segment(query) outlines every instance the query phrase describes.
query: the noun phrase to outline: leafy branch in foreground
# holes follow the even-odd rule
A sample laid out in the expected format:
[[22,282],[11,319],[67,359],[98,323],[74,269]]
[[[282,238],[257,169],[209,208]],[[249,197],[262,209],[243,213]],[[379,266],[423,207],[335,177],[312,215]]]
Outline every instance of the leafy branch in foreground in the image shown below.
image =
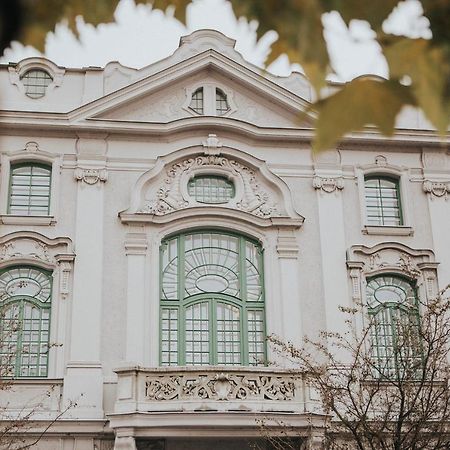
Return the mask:
[[[291,61],[300,63],[313,86],[318,100],[310,106],[316,117],[316,136],[313,142],[314,150],[324,150],[333,146],[347,133],[363,129],[366,125],[374,125],[385,135],[393,135],[397,115],[404,106],[412,106],[421,109],[429,121],[443,137],[450,123],[450,0],[420,0],[424,17],[428,20],[432,39],[412,38],[385,33],[383,29],[384,22],[399,4],[400,0],[308,0],[292,1],[230,0],[236,14],[258,20],[258,38],[271,29],[277,31],[279,38],[272,46],[269,62],[285,52]],[[61,20],[66,20],[70,29],[77,35],[76,17],[81,14],[87,23],[97,24],[114,21],[114,12],[119,0],[49,0],[38,2],[31,0],[6,0],[0,2],[1,34],[1,52],[14,38],[43,50],[46,34]],[[369,23],[388,65],[390,80],[378,78],[353,80],[340,87],[336,85],[333,93],[322,95],[328,77],[334,73],[324,35],[323,14],[337,10],[348,27],[352,20],[363,20]],[[175,17],[182,22],[186,23],[186,8],[191,0],[152,0],[153,8],[165,9],[169,6],[175,7]],[[147,3],[147,0],[135,0],[135,3]]]
[[[347,326],[343,334],[324,332],[318,341],[306,340],[304,347],[299,348],[274,336],[268,338],[278,353],[290,359],[298,370],[305,374],[307,383],[319,394],[325,414],[329,414],[331,419],[327,426],[326,438],[329,449],[388,450],[442,450],[450,448],[450,396],[448,385],[450,372],[449,351],[450,323],[449,319],[450,299],[444,295],[445,289],[434,299],[420,305],[421,312],[420,319],[409,316],[407,310],[393,312],[392,352],[386,347],[384,355],[376,341],[377,335],[386,332],[385,324],[379,322],[376,315],[364,313],[361,305],[353,309],[343,309]],[[364,316],[364,326],[359,328],[355,325]]]

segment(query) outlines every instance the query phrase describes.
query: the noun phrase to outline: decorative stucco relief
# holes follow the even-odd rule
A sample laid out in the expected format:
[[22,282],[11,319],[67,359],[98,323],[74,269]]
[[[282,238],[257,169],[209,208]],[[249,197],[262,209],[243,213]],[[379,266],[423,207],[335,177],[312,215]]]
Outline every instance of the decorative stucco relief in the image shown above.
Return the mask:
[[107,182],[107,173],[106,169],[86,169],[76,168],[74,174],[75,179],[78,181],[82,181],[89,185],[93,185],[99,182]]
[[259,185],[255,172],[251,169],[234,160],[222,156],[210,155],[200,156],[186,159],[171,166],[162,185],[158,190],[155,198],[147,202],[138,212],[146,214],[162,215],[185,208],[192,205],[183,188],[182,181],[192,173],[199,169],[221,169],[221,172],[227,173],[239,181],[242,186],[241,198],[236,199],[235,208],[260,217],[267,218],[280,215],[276,205],[275,199],[271,198],[270,194]]
[[423,183],[423,191],[428,194],[430,194],[432,199],[437,196],[438,198],[442,197],[446,200],[448,199],[448,195],[450,192],[450,182],[440,182],[425,180]]
[[344,189],[344,179],[341,177],[332,178],[328,177],[323,177],[315,176],[313,179],[313,187],[316,189],[320,189],[326,193],[330,193]]
[[183,375],[148,376],[145,385],[145,395],[148,400],[164,401],[169,400],[190,400],[194,399],[211,400],[278,400],[286,401],[294,399],[296,386],[295,378],[291,376],[279,376],[255,374],[245,374],[213,373],[193,375]]
[[352,285],[352,296],[355,301],[361,301],[361,283],[365,282],[367,277],[380,273],[386,273],[390,272],[404,275],[411,279],[424,284],[428,298],[432,297],[436,291],[436,271],[438,263],[434,262],[434,255],[431,250],[423,249],[413,249],[400,243],[388,242],[375,245],[374,247],[368,247],[361,245],[355,245],[348,251],[347,264]]
[[5,261],[20,258],[36,259],[48,263],[54,263],[54,257],[50,256],[48,246],[42,242],[28,239],[15,240],[17,241],[6,242],[0,245],[0,261]]

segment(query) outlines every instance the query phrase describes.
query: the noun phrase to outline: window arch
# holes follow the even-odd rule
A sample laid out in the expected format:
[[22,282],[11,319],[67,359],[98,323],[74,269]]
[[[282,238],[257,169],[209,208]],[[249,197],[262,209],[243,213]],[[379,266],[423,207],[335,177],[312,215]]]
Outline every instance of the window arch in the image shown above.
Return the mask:
[[164,241],[161,247],[161,265],[162,269],[160,322],[161,326],[161,342],[160,361],[162,365],[258,365],[265,361],[265,325],[262,250],[259,244],[243,236],[215,231],[199,231],[175,236]]
[[402,226],[404,221],[402,211],[399,179],[393,177],[382,175],[371,175],[364,178],[365,193],[366,215],[368,225]]
[[26,216],[45,216],[50,214],[51,175],[52,171],[50,166],[43,164],[25,162],[11,165],[10,178],[10,184],[8,204],[8,214]]
[[48,372],[48,351],[50,324],[52,281],[51,273],[45,270],[31,266],[16,266],[0,271],[0,366],[4,372],[0,375],[14,377],[46,377]]
[[394,274],[378,276],[368,279],[366,293],[367,305],[370,322],[370,334],[372,358],[378,375],[391,378],[408,374],[420,367],[421,359],[419,336],[419,311],[417,294],[415,286],[410,280]]

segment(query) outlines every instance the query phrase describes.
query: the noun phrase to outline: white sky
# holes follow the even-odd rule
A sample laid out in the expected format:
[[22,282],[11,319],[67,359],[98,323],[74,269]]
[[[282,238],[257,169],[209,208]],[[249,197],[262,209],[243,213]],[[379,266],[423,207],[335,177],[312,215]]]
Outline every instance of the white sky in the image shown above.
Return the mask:
[[[51,32],[47,35],[45,56],[59,65],[70,67],[103,66],[111,61],[118,61],[127,66],[139,68],[169,56],[178,46],[180,37],[202,28],[216,29],[237,41],[236,47],[245,59],[259,66],[263,66],[271,45],[277,38],[276,32],[269,32],[258,41],[256,37],[257,22],[249,22],[244,18],[236,18],[228,1],[224,0],[194,0],[187,8],[187,26],[183,25],[172,17],[170,13],[154,10],[148,5],[135,5],[134,0],[121,0],[115,13],[116,23],[102,24],[97,27],[85,23],[81,17],[78,21],[79,42],[63,23],[56,26],[55,32]],[[374,38],[374,34],[366,22],[352,21],[348,29],[337,12],[323,15],[325,34],[333,65],[338,79],[344,80],[368,73],[387,76],[387,68],[386,63]],[[391,33],[407,35],[411,37],[431,37],[427,19],[423,17],[421,4],[416,0],[405,0],[398,5],[384,25],[384,30]],[[33,48],[24,46],[17,42],[13,42],[11,48],[6,50],[0,62],[16,62],[26,57],[40,54]],[[299,66],[290,64],[286,56],[282,55],[269,67],[270,71],[278,75],[288,75],[292,69],[299,70]]]

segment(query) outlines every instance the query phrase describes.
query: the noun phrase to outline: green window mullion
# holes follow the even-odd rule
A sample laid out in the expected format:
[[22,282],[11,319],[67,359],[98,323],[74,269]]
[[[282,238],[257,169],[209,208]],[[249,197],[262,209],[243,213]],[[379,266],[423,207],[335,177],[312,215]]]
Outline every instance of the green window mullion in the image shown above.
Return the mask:
[[23,334],[24,312],[24,302],[20,301],[18,304],[19,308],[18,321],[19,326],[23,330],[17,330],[16,354],[15,365],[15,369],[14,373],[15,377],[20,377],[21,375],[22,364],[23,342]]
[[246,251],[245,240],[241,237],[239,237],[239,266],[238,268],[239,272],[239,284],[240,284],[239,288],[242,302],[245,306],[247,299],[247,289],[246,268]]
[[246,307],[242,307],[240,313],[241,311],[241,346],[240,344],[241,352],[241,363],[245,366],[249,366],[249,353],[248,348],[249,350],[248,329],[248,311]]
[[210,351],[209,360],[211,365],[217,365],[218,361],[217,342],[217,310],[216,312],[217,305],[217,301],[210,298],[208,302],[209,312],[209,353]]
[[185,311],[186,311],[185,307],[177,308],[178,312],[178,321],[179,319],[178,328],[178,347],[177,345],[178,353],[178,361],[181,366],[186,365],[186,338],[185,340],[186,332],[186,316]]

